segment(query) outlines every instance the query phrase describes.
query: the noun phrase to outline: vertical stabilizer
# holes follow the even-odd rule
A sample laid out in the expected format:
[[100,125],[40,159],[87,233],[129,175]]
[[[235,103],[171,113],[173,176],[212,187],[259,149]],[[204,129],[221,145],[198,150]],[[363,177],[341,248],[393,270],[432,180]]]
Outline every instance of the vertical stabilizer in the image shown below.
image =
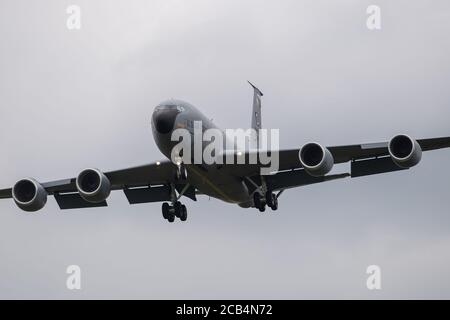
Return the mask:
[[263,94],[260,90],[249,81],[248,82],[252,87],[254,90],[253,103],[252,116],[251,127],[256,134],[252,139],[252,146],[250,147],[257,149],[258,147],[258,134],[257,134],[262,127],[261,106],[261,98]]
[[251,126],[252,124],[252,129],[258,130],[261,129],[261,98],[263,94],[259,89],[250,82],[248,81],[249,84],[253,87],[254,91],[253,104],[252,117],[252,121]]

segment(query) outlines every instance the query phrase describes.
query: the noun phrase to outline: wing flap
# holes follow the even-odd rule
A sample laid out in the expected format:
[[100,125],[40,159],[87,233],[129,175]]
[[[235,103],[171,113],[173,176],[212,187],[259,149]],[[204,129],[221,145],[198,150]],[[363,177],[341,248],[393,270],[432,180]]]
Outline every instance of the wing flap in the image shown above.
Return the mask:
[[407,168],[401,168],[395,164],[389,156],[387,157],[377,158],[364,160],[352,161],[351,164],[351,176],[352,178],[365,176],[383,173],[393,172],[403,170],[407,170]]
[[130,204],[138,204],[156,202],[166,201],[170,201],[170,188],[167,186],[159,186],[155,187],[138,188],[132,189],[125,189],[124,192]]
[[54,196],[57,203],[61,210],[76,209],[87,208],[102,207],[106,207],[108,202],[104,201],[100,203],[91,203],[86,201],[77,193],[71,193],[69,194],[55,194]]
[[267,176],[266,179],[267,183],[271,190],[281,190],[291,188],[304,186],[338,179],[350,177],[348,173],[339,174],[331,175],[320,177],[314,177],[305,172],[302,168],[301,170],[298,170],[281,172],[271,176]]
[[374,143],[357,145],[337,146],[332,147],[328,147],[333,156],[335,164],[344,163],[353,160],[375,157],[379,157],[388,155],[388,145],[387,141],[382,143]]
[[105,174],[110,180],[115,189],[120,189],[126,187],[134,187],[150,185],[154,185],[165,184],[174,180],[176,171],[176,167],[171,161],[166,161],[162,162],[157,162],[152,164],[135,167],[122,170],[113,171],[105,173]]

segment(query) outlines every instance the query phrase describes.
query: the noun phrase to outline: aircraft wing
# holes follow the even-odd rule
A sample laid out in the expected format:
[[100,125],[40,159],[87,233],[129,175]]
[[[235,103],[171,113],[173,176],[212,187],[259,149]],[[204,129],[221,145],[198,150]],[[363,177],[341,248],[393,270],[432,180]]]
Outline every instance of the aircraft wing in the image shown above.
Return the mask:
[[[111,183],[111,190],[124,190],[125,193],[130,203],[138,203],[158,201],[163,201],[170,198],[169,190],[164,185],[174,181],[177,168],[171,161],[162,161],[156,163],[129,168],[105,173]],[[68,179],[48,182],[42,184],[49,195],[54,195],[61,209],[67,209],[85,207],[89,207],[106,205],[106,202],[99,205],[90,204],[81,199],[77,192],[75,182],[76,178],[70,178]],[[12,188],[0,190],[0,198],[12,198]],[[162,186],[160,187],[151,187],[153,186]]]
[[11,198],[12,198],[12,193],[11,188],[7,189],[0,190],[0,199]]
[[106,173],[106,176],[110,179],[113,189],[120,189],[132,187],[136,187],[150,185],[157,185],[166,184],[174,181],[177,168],[172,162],[167,160],[160,162],[126,169],[114,171]]
[[[380,173],[401,170],[401,168],[395,166],[390,159],[388,148],[388,142],[381,142],[377,143],[357,144],[352,145],[334,146],[327,147],[333,157],[335,165],[352,161],[354,171],[358,170],[358,172],[352,172],[352,177],[356,177],[363,164],[367,167],[372,166],[374,171],[381,171],[373,173]],[[226,169],[233,175],[243,177],[250,177],[260,174],[260,169],[264,166],[259,163],[255,164],[248,164],[252,151],[242,155],[245,159],[245,164],[239,164],[227,165]],[[299,158],[300,149],[287,149],[278,151],[279,155],[279,167],[277,172],[289,170],[294,170],[302,168]],[[450,137],[441,137],[439,138],[423,139],[417,140],[423,151],[430,151],[450,147]]]
[[[347,173],[328,175],[317,177],[310,176],[302,166],[299,159],[299,149],[279,150],[279,165],[278,170],[265,178],[270,190],[280,190],[349,177],[358,177],[402,170],[406,170],[395,164],[389,154],[388,147],[388,142],[373,143],[327,147],[333,157],[335,164],[351,162],[351,171]],[[164,201],[170,201],[170,189],[167,185],[174,182],[178,191],[187,188],[183,194],[195,201],[195,187],[180,184],[176,179],[177,168],[171,161],[162,161],[151,164],[114,171],[104,173],[111,183],[111,190],[123,190],[130,204]],[[53,181],[41,184],[49,195],[54,195],[57,202],[61,209],[67,209],[106,206],[106,201],[94,204],[83,200],[77,191],[74,177],[63,180]],[[251,153],[247,152],[240,155],[236,153],[235,157],[245,156],[245,164],[240,164],[236,161],[232,164],[221,165],[221,169],[239,178],[253,181],[250,185],[260,185],[261,181],[259,176],[262,164],[248,164]],[[450,147],[450,136],[441,138],[423,139],[417,141],[423,151],[427,151]],[[0,198],[12,198],[11,188],[0,190]]]

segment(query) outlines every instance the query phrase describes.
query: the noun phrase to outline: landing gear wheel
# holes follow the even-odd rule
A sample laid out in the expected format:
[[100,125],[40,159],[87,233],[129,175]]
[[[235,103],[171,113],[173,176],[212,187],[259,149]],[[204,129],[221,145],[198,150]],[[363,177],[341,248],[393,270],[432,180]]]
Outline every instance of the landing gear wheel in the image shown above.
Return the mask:
[[171,223],[173,223],[175,220],[175,215],[173,214],[169,214],[169,216],[167,220]]
[[273,202],[274,198],[274,194],[271,191],[267,191],[265,195],[266,202],[269,207],[272,207]]
[[175,201],[174,208],[174,215],[178,218],[182,217],[181,216],[182,209],[182,205],[178,200],[176,203]]
[[168,203],[163,203],[162,206],[162,214],[164,219],[168,220],[170,215],[169,208],[170,210],[170,207]]
[[277,199],[276,195],[273,203],[271,207],[272,210],[275,211],[278,209],[278,197]]
[[254,204],[255,208],[260,208],[261,204],[260,194],[257,192],[255,192],[253,196]]
[[185,205],[182,205],[181,207],[181,211],[180,220],[184,222],[185,221],[187,220],[187,209]]
[[264,212],[266,208],[266,206],[265,199],[262,199],[261,195],[257,192],[255,192],[253,196],[254,202],[254,204],[255,208],[259,209],[260,212]]
[[277,196],[273,193],[269,191],[266,194],[266,202],[269,207],[274,211],[278,209],[278,201]]

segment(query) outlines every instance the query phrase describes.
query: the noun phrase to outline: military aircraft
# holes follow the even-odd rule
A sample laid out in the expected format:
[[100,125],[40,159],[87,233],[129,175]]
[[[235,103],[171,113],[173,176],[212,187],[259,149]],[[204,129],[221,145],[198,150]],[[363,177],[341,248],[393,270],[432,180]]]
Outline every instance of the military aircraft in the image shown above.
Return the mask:
[[[196,201],[199,194],[210,196],[226,202],[236,204],[243,208],[255,208],[262,212],[268,207],[274,210],[278,210],[278,199],[284,190],[349,177],[353,178],[408,169],[418,164],[422,156],[422,152],[450,147],[450,137],[445,137],[416,140],[404,134],[397,135],[385,142],[326,147],[315,142],[307,143],[301,148],[268,151],[276,152],[279,157],[277,171],[262,175],[261,168],[265,165],[260,161],[241,161],[209,163],[185,163],[179,160],[174,161],[172,152],[176,142],[172,138],[175,129],[184,128],[193,135],[193,122],[201,122],[203,131],[219,128],[196,108],[187,102],[173,99],[163,102],[156,106],[151,119],[153,137],[158,147],[167,159],[140,166],[109,172],[103,172],[94,168],[86,168],[74,178],[42,183],[30,178],[20,179],[12,188],[0,190],[0,199],[12,198],[19,208],[28,212],[33,212],[43,209],[49,195],[53,195],[61,210],[101,207],[107,206],[107,200],[112,190],[122,190],[130,204],[162,202],[162,216],[171,223],[177,218],[186,222],[187,216],[186,206],[179,201],[184,197]],[[253,106],[251,126],[256,131],[261,129],[261,99],[263,94],[257,87],[250,83],[253,89]],[[248,160],[257,150],[240,151],[234,147],[233,150],[225,150],[217,156],[232,155],[233,159],[240,157]],[[334,164],[350,162],[350,172],[338,174],[329,174]],[[207,146],[202,144],[202,150]]]

